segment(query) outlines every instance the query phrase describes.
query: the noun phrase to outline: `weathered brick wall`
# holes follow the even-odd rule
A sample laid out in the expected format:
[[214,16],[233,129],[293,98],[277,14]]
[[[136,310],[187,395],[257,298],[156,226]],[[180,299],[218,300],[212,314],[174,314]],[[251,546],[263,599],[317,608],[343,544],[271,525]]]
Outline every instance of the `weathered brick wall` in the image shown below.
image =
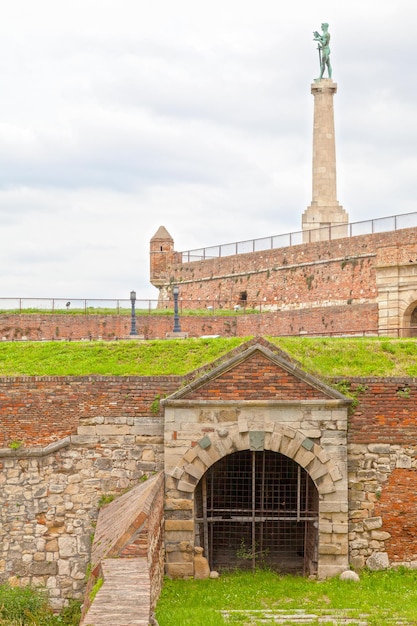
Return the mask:
[[350,379],[350,391],[354,393],[358,402],[350,419],[348,439],[350,533],[350,547],[351,561],[354,566],[384,567],[392,563],[417,566],[417,514],[416,510],[417,464],[417,407],[416,403],[417,384],[414,378],[370,379]]
[[231,400],[266,400],[279,399],[286,400],[319,398],[323,400],[323,392],[295,378],[293,374],[282,369],[277,372],[277,366],[261,354],[255,354],[252,358],[244,361],[227,372],[223,373],[220,378],[216,378],[187,395],[187,399],[192,400],[197,399],[202,400],[206,399]]
[[406,445],[417,440],[417,381],[413,378],[365,378],[361,379],[351,378],[348,385],[350,392],[356,396],[357,405],[350,419],[349,442],[353,444],[363,443],[368,444],[374,443],[396,445]]
[[182,378],[178,377],[92,377],[20,377],[0,378],[0,447],[6,447],[10,442],[20,441],[27,445],[44,445],[74,433],[81,420],[88,418],[100,417],[104,419],[126,416],[135,419],[145,416],[157,416],[160,412],[156,399],[176,390]]
[[[265,310],[258,314],[244,314],[240,312],[231,316],[224,316],[209,313],[205,316],[192,316],[180,315],[181,330],[191,337],[210,335],[230,336],[297,335],[301,333],[320,334],[343,333],[368,331],[376,332],[378,328],[378,304],[374,302],[336,306],[318,306],[270,312]],[[73,340],[102,338],[104,340],[124,339],[129,337],[130,325],[126,328],[126,317],[113,315],[102,317],[94,315],[29,315],[11,316],[0,315],[0,337],[9,340],[25,338],[29,340],[49,340],[56,339]],[[137,316],[136,325],[138,334],[146,339],[162,339],[172,332],[174,323],[172,316],[147,315],[149,316]],[[191,307],[198,307],[199,303],[194,301]],[[103,319],[107,324],[103,332]],[[187,302],[181,304],[187,309]]]
[[[275,304],[278,308],[309,307],[315,304],[324,305],[338,305],[351,303],[376,302],[376,283],[375,266],[398,261],[398,255],[393,254],[396,248],[414,251],[417,241],[417,228],[401,230],[312,243],[187,263],[173,263],[167,267],[168,280],[163,293],[169,294],[169,285],[177,283],[181,288],[181,296],[185,299],[198,299],[203,302],[218,299],[233,304],[239,302],[242,292],[246,292],[248,303],[262,300]],[[387,247],[387,259],[383,254]]]

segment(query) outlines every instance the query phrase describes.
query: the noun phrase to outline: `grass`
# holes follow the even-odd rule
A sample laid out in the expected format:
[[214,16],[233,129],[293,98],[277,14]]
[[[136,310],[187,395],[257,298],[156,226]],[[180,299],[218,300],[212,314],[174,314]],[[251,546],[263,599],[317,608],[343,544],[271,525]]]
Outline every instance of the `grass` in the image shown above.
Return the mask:
[[[216,359],[241,344],[248,338],[230,338],[140,341],[54,342],[0,342],[0,376],[86,376],[90,375],[137,376],[184,375]],[[339,377],[417,377],[417,339],[359,338],[326,338],[280,337],[268,339],[299,362],[301,368],[310,373],[329,380]]]
[[[198,581],[194,580],[165,580],[155,615],[160,626],[216,626],[228,624],[252,625],[274,623],[271,613],[286,615],[298,611],[318,616],[310,624],[333,624],[331,616],[347,617],[364,621],[370,626],[393,624],[400,620],[402,624],[417,624],[417,571],[402,569],[380,572],[362,572],[360,582],[344,581],[334,578],[320,582],[292,576],[281,576],[273,572],[260,570],[254,573],[240,572],[225,574],[218,579]],[[323,621],[326,615],[330,621]],[[291,624],[291,620],[284,623]]]
[[336,377],[413,377],[417,375],[417,339],[359,338],[314,338],[286,337],[284,338],[271,338],[270,340],[299,361],[303,369],[311,373],[328,379]]
[[134,375],[138,376],[183,375],[214,360],[243,342],[244,338],[205,339],[173,340],[137,342],[129,341],[103,342],[8,342],[0,343],[0,376],[65,376],[108,375],[121,376]]
[[79,624],[80,618],[80,603],[72,600],[67,607],[58,615],[54,614],[50,608],[47,602],[45,590],[39,588],[35,589],[29,586],[23,587],[12,587],[6,584],[0,586],[0,626],[57,626],[65,624],[75,626]]

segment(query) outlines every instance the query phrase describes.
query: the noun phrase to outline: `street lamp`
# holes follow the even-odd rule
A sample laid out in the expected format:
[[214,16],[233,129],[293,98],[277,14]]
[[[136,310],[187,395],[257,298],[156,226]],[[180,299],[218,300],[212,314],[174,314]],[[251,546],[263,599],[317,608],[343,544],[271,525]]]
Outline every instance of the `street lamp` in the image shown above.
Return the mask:
[[179,289],[178,285],[173,287],[174,305],[174,327],[173,332],[176,333],[180,333],[181,329],[179,321],[178,302]]
[[136,293],[133,289],[130,293],[131,309],[131,327],[130,336],[135,336],[138,334],[136,330],[136,320],[135,311]]

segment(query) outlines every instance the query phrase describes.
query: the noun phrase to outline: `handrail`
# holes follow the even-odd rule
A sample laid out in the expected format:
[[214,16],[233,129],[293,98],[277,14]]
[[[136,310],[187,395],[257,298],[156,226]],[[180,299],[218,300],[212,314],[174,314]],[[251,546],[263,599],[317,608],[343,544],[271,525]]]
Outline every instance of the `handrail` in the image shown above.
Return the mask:
[[[337,224],[315,229],[298,231],[255,239],[239,241],[180,252],[182,263],[186,263],[221,257],[293,246],[327,239],[330,240],[361,235],[380,233],[417,226],[417,212],[408,213],[344,224]],[[321,235],[326,231],[326,237]]]

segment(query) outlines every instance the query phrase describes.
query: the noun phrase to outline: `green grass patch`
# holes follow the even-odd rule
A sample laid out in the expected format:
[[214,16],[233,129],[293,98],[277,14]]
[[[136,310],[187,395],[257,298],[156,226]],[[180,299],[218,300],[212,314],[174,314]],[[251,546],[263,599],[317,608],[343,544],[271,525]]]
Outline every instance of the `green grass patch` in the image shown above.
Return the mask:
[[362,572],[360,582],[345,581],[335,578],[320,582],[299,577],[280,575],[269,571],[259,570],[254,573],[246,572],[237,572],[223,575],[219,578],[200,581],[192,580],[166,580],[157,606],[156,615],[160,626],[218,626],[226,624],[240,625],[274,623],[273,614],[288,615],[296,611],[317,615],[317,620],[308,623],[324,624],[323,617],[328,616],[330,624],[333,617],[365,620],[371,626],[381,626],[401,620],[401,624],[415,624],[417,619],[417,571],[400,569],[381,572]]
[[66,376],[107,375],[120,376],[135,375],[140,376],[183,375],[212,361],[244,342],[245,338],[219,338],[215,339],[199,339],[152,341],[78,342],[8,342],[0,343],[0,376]]
[[0,585],[0,626],[57,626],[65,624],[75,626],[79,624],[80,618],[80,603],[72,600],[67,607],[63,609],[60,615],[54,614],[48,604],[45,590],[28,586],[24,587],[12,587],[8,585]]
[[302,367],[313,374],[330,379],[336,377],[397,377],[406,376],[413,377],[417,375],[417,339],[357,338],[326,338],[284,337],[282,338],[270,338],[270,340],[299,361]]
[[[86,376],[90,375],[137,376],[184,375],[217,359],[244,342],[247,338],[233,337],[177,340],[65,342],[0,342],[0,376]],[[417,339],[359,338],[333,338],[277,337],[268,339],[298,361],[302,369],[329,381],[337,377],[417,377]]]

